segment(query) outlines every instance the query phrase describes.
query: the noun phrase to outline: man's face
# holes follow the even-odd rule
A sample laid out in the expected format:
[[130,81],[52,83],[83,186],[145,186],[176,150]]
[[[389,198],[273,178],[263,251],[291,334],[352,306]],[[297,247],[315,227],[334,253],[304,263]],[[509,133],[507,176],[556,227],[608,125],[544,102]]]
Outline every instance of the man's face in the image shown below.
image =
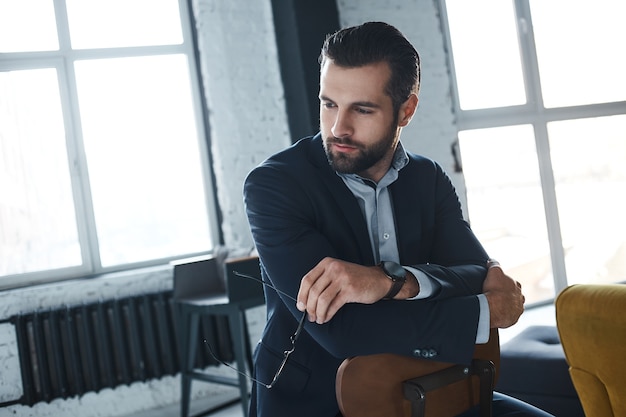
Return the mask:
[[355,173],[375,181],[380,180],[390,166],[399,136],[398,117],[394,113],[391,98],[384,92],[391,73],[387,63],[378,63],[356,68],[346,68],[335,65],[332,60],[327,59],[321,69],[320,84],[320,128],[324,143],[324,147],[331,166],[338,172]]

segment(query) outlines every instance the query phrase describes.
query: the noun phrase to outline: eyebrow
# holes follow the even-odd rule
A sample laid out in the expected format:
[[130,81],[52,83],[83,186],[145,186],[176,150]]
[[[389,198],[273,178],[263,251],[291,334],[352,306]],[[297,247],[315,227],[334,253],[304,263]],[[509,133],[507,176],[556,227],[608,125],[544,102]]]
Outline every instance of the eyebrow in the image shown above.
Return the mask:
[[[373,108],[380,108],[380,105],[373,102],[367,101],[359,101],[351,103],[352,106],[364,107]],[[335,103],[335,101],[323,95],[320,95],[319,98],[323,101],[327,101]]]

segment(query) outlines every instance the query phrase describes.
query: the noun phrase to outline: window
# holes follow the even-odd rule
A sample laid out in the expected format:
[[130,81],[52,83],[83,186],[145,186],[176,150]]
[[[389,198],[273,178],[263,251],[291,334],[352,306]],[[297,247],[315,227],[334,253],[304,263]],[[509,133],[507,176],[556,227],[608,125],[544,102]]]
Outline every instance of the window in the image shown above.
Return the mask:
[[0,190],[0,287],[93,274],[161,263],[177,257],[209,252],[217,236],[209,166],[187,2],[175,0],[5,0],[0,3]]
[[626,35],[626,3],[610,0],[591,1],[573,0],[475,0],[441,0],[449,36],[459,132],[459,141],[467,190],[468,209],[472,227],[491,255],[501,261],[511,275],[521,282],[529,304],[551,300],[563,287],[576,283],[601,283],[626,281],[626,180],[626,65],[626,55],[619,53]]

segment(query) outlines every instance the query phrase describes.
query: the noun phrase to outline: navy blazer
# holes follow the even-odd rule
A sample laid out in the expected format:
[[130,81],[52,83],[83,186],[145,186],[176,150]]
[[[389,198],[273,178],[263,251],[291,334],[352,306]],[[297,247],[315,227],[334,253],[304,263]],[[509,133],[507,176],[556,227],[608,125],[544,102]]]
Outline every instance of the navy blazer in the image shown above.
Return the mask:
[[[428,300],[382,300],[371,305],[347,304],[326,324],[306,323],[293,353],[276,385],[270,390],[257,384],[253,388],[250,415],[262,417],[333,417],[339,412],[335,394],[335,376],[338,366],[346,357],[382,353],[392,353],[458,363],[469,363],[473,354],[479,313],[477,294],[481,292],[488,256],[464,220],[457,195],[448,177],[437,163],[424,157],[409,153],[410,162],[399,172],[399,178],[389,187],[395,216],[400,262],[421,270],[440,284],[440,289]],[[328,256],[368,266],[374,264],[367,227],[356,199],[329,164],[319,135],[301,140],[287,149],[269,158],[249,174],[244,184],[244,196],[249,224],[260,257],[262,278],[293,297],[297,295],[301,278],[322,259]],[[278,368],[302,313],[296,309],[295,301],[266,288],[267,323],[255,353],[255,378],[269,384]]]

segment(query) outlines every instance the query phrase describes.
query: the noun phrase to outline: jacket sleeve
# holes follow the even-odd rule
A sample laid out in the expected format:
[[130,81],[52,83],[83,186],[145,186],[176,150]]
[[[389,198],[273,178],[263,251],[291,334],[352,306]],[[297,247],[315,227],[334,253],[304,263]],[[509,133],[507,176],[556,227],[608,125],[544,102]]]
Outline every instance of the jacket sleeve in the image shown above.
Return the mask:
[[[438,164],[430,160],[419,157],[404,168],[411,171],[409,175],[402,176],[391,186],[399,238],[399,247],[402,263],[420,270],[438,284],[438,289],[430,299],[441,299],[481,293],[483,283],[487,270],[486,264],[488,255],[464,219],[456,191],[448,176]],[[419,178],[418,184],[413,178]]]

